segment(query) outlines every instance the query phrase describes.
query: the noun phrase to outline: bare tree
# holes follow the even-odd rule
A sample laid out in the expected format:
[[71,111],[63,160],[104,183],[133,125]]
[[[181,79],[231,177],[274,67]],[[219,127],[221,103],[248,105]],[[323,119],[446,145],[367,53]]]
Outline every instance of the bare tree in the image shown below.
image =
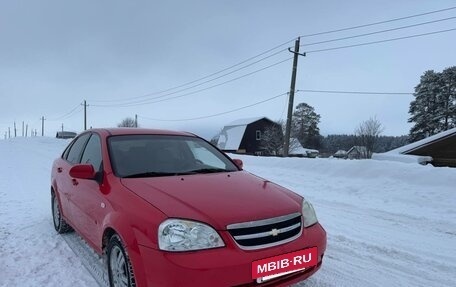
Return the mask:
[[128,118],[125,118],[116,126],[121,127],[136,127],[136,123],[134,119],[130,117],[126,117]]
[[284,137],[282,127],[284,123],[280,122],[277,124],[272,124],[266,127],[263,132],[261,136],[261,142],[260,144],[262,149],[264,149],[265,153],[269,155],[281,155],[283,151]]
[[362,157],[367,158],[371,158],[374,148],[379,136],[383,131],[382,124],[374,117],[361,123],[355,131],[355,135],[357,136],[357,141],[359,145],[366,148],[361,149],[363,154]]
[[[271,155],[275,155],[279,156],[283,155],[285,124],[286,124],[283,120],[278,120],[276,125],[271,125],[265,128],[262,134],[261,139],[261,148],[263,148],[266,154]],[[291,138],[289,144],[289,153],[291,153],[299,148],[303,148],[301,144],[297,138]]]

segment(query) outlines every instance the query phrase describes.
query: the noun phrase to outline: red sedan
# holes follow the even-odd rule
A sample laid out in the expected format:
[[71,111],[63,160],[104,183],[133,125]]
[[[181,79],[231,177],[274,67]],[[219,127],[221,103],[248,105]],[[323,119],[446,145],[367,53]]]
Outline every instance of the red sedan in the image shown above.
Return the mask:
[[143,129],[94,129],[85,132],[76,137],[53,164],[51,190],[53,222],[58,233],[76,230],[94,250],[106,257],[110,286],[284,286],[306,279],[320,268],[326,247],[326,233],[318,222],[312,205],[300,196],[280,186],[242,170],[242,160],[233,160],[206,141],[192,134],[179,132]]

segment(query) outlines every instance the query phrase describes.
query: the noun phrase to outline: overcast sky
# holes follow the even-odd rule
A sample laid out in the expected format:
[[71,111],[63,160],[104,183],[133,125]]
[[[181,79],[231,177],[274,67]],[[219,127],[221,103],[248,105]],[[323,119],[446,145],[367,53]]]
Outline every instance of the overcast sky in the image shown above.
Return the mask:
[[[257,72],[253,72],[292,57],[286,48],[291,47],[298,36],[382,21],[456,6],[453,0],[431,0],[371,1],[359,0],[333,1],[100,1],[0,1],[0,137],[16,122],[20,136],[22,120],[41,135],[41,116],[45,117],[45,135],[52,136],[64,125],[65,130],[83,131],[82,101],[87,100],[88,127],[115,127],[123,118],[137,114],[140,126],[192,131],[208,138],[217,133],[225,123],[241,118],[265,116],[273,120],[286,119],[287,95],[248,108],[218,116],[195,120],[183,120],[219,114],[253,104],[289,91],[292,65],[291,60]],[[456,31],[379,44],[309,54],[299,59],[296,89],[389,92],[413,92],[423,72],[430,69],[438,71],[456,64]],[[352,133],[359,123],[375,115],[385,127],[384,135],[401,135],[409,132],[408,110],[412,95],[359,95],[297,92],[294,104],[305,102],[314,107],[321,116],[320,130],[322,134]],[[302,52],[375,41],[456,28],[456,19],[340,41],[300,47]],[[330,34],[301,38],[301,45],[448,18],[456,16],[455,9],[419,17]],[[228,75],[233,69],[177,89],[167,90],[217,72],[284,43],[285,45],[236,68],[251,65]],[[254,62],[281,50],[278,54],[262,61]],[[222,84],[246,74],[250,75]]]

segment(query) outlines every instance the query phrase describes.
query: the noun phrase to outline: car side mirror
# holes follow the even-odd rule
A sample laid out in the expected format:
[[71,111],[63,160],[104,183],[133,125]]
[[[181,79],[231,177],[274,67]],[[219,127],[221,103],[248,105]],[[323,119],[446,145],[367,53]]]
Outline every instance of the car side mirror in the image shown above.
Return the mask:
[[96,175],[96,173],[92,165],[90,164],[79,164],[74,166],[70,169],[69,173],[71,177],[81,179],[95,179]]
[[233,161],[238,168],[242,170],[243,168],[243,161],[239,159],[233,159]]

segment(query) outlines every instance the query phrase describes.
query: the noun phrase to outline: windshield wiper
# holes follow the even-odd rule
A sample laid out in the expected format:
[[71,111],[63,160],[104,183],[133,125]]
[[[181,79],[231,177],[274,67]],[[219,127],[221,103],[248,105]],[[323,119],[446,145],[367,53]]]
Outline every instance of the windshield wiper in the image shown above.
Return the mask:
[[225,172],[229,172],[233,170],[229,170],[220,168],[202,168],[200,169],[192,170],[185,173],[193,174],[198,173],[212,173]]
[[177,173],[165,172],[142,172],[144,173],[139,173],[127,175],[122,177],[123,178],[134,178],[151,177],[170,176],[172,176],[177,175]]

